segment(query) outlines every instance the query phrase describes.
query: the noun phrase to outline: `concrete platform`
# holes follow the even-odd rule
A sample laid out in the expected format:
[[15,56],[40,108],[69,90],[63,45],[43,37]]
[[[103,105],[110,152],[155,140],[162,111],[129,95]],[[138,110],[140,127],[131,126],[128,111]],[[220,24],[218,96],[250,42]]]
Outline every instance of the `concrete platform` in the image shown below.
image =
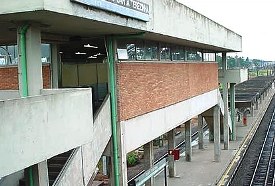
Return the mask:
[[[245,139],[249,137],[248,135],[253,127],[254,126],[259,124],[264,114],[275,91],[271,90],[269,94],[262,103],[259,108],[259,110],[255,110],[254,117],[248,117],[248,123],[246,127],[240,122],[236,122],[237,126],[237,141],[230,141],[230,145],[228,150],[222,150],[221,155],[221,162],[214,162],[214,143],[208,141],[209,137],[204,135],[204,149],[202,150],[198,149],[198,145],[194,145],[193,149],[192,162],[186,162],[184,157],[182,155],[180,160],[176,162],[176,174],[179,176],[175,178],[167,178],[168,186],[202,186],[217,185],[217,183],[223,175],[223,174],[230,165],[231,162],[234,158],[240,147]],[[164,172],[162,172],[155,177],[155,186],[164,186]],[[221,143],[221,148],[223,149],[223,143]]]

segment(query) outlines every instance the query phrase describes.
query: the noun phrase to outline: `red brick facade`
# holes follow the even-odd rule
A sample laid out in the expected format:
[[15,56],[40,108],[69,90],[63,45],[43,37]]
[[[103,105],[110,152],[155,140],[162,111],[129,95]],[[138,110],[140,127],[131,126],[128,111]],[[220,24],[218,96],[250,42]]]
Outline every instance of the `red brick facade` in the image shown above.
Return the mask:
[[158,63],[154,62],[150,63],[123,63],[117,63],[118,106],[119,114],[119,120],[122,121],[171,105],[218,88],[218,67],[216,63]]
[[[18,70],[17,66],[9,66],[7,67],[1,67],[0,70],[0,90],[18,90]],[[46,88],[50,88],[51,83],[50,66],[51,65],[43,65],[43,87]]]

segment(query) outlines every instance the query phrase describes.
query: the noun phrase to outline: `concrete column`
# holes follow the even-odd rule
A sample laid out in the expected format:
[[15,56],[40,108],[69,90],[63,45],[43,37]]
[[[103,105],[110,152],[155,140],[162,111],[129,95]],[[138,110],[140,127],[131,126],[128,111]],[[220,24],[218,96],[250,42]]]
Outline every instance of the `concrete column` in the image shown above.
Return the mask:
[[[39,95],[40,91],[43,87],[42,69],[41,54],[41,33],[39,28],[34,26],[30,26],[26,34],[26,46],[27,56],[26,54],[27,60],[27,74],[28,88],[28,92],[30,96]],[[22,96],[22,73],[21,60],[19,60],[19,91]],[[19,44],[18,44],[19,52],[19,57],[21,53],[21,49]],[[20,42],[20,38],[18,33],[17,43],[21,43]]]
[[202,115],[198,115],[198,141],[199,149],[204,149],[203,144],[203,119]]
[[[229,128],[228,119],[229,115],[228,110],[228,83],[224,81],[223,83],[222,81],[223,87],[223,93],[224,111],[223,123],[224,135],[224,149],[227,150],[229,149]],[[224,75],[227,69],[227,59],[225,51],[223,54],[222,52],[222,59],[223,69]]]
[[219,162],[220,162],[221,149],[220,144],[220,109],[218,105],[217,104],[214,108],[213,118],[214,120],[214,161]]
[[260,100],[256,99],[255,104],[255,110],[258,110],[259,108],[259,101]]
[[236,132],[235,117],[235,83],[230,83],[230,109],[231,113],[232,127],[232,140],[235,141],[236,139]]
[[51,59],[52,57],[51,62],[51,79],[52,85],[51,87],[56,89],[56,88],[60,87],[58,86],[59,84],[59,65],[60,63],[59,48],[57,44],[51,44]]
[[[169,177],[175,177],[176,173],[174,158],[174,156],[172,155],[168,155],[168,165]],[[171,150],[175,148],[175,130],[173,129],[167,133],[168,135],[168,150]]]
[[[42,67],[41,54],[41,32],[39,26],[40,25],[31,25],[28,29],[26,33],[26,45],[27,71],[28,95],[31,96],[40,95],[40,92],[43,87]],[[34,180],[33,180],[35,185],[43,186],[47,186],[49,185],[48,174],[47,163],[48,162],[44,161],[36,165],[34,165],[29,168],[24,171],[28,172],[29,170],[28,169],[32,170]],[[22,96],[22,71],[21,58],[19,58],[19,71],[18,69],[19,74],[18,79],[19,77],[19,91]],[[19,56],[21,56],[20,40],[19,33],[17,39],[17,40],[19,51]],[[28,183],[30,182],[29,177],[25,177]],[[28,173],[25,174],[28,175]]]
[[224,134],[224,149],[227,150],[229,149],[229,131],[228,116],[229,118],[228,109],[228,83],[225,83],[224,81],[223,86],[223,93],[224,109],[223,126],[224,132],[223,130]]
[[[152,168],[154,161],[153,143],[153,142],[153,141],[150,142],[144,145],[144,155],[145,165],[145,169],[147,170],[151,168]],[[154,177],[150,177],[152,178],[147,181],[146,180],[145,186],[153,186],[154,184]]]
[[186,161],[191,162],[192,153],[191,138],[191,120],[190,120],[186,122],[185,125],[185,153]]
[[251,107],[250,114],[252,118],[254,115],[254,102],[251,103]]
[[33,185],[42,186],[49,186],[48,169],[47,165],[47,161],[44,161],[34,166],[33,167],[34,178],[34,182],[35,184]]

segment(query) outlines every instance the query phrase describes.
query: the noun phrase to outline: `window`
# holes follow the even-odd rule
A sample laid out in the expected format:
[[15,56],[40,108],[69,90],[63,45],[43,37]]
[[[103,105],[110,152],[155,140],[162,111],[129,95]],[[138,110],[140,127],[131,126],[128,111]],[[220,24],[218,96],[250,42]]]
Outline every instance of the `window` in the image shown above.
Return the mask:
[[161,44],[160,49],[160,59],[164,61],[172,60],[171,59],[170,46],[166,44]]
[[185,52],[184,47],[178,46],[174,46],[173,48],[172,46],[172,51],[171,56],[172,54],[172,60],[175,61],[179,60],[181,61],[185,61]]
[[[0,46],[0,65],[17,65],[19,60],[18,57],[18,49],[17,45],[10,45],[6,46]],[[42,63],[50,63],[51,59],[51,57],[50,44],[41,44],[41,59]]]
[[187,59],[185,60],[190,61],[202,61],[202,53],[198,51],[197,50],[192,48],[188,48],[186,51]]
[[209,61],[214,62],[215,60],[215,53],[203,53],[203,60],[205,61]]

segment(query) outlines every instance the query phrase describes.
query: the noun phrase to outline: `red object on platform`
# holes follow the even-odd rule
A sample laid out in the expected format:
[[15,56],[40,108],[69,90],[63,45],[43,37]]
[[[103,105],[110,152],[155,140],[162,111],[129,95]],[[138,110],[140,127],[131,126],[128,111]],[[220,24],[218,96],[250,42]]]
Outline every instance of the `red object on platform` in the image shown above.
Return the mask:
[[173,155],[174,156],[174,160],[179,160],[180,156],[180,150],[178,149],[174,149],[172,150],[168,150],[168,155]]
[[243,117],[243,125],[247,125],[247,117]]

